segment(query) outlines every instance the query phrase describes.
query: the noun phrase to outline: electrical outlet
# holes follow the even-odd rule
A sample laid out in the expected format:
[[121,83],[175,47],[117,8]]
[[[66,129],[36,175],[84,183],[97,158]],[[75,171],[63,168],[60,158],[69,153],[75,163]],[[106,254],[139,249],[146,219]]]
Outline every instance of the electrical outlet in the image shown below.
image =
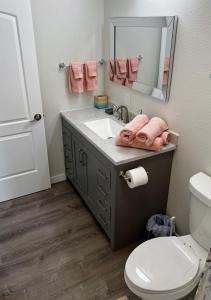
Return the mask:
[[125,94],[124,100],[124,104],[127,106],[130,106],[131,104],[131,99],[130,94]]

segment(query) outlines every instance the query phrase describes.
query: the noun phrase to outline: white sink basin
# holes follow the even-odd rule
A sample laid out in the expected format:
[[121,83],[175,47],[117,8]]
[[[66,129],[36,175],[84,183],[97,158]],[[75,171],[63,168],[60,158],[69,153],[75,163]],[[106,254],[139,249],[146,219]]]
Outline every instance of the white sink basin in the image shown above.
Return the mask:
[[108,139],[116,137],[118,133],[119,133],[123,126],[112,119],[108,118],[103,118],[105,119],[101,119],[92,121],[84,122],[84,126],[85,125],[102,139]]

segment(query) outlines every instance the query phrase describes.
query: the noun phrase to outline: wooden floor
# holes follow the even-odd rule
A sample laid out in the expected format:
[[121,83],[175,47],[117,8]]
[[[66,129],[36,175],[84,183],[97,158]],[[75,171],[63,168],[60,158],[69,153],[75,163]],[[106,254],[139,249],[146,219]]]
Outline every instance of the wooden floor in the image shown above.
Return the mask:
[[52,189],[9,201],[0,204],[0,300],[64,300],[115,299],[126,294],[132,300],[139,299],[130,293],[124,282],[124,263],[135,245],[128,247],[116,252],[112,252],[107,239],[68,181],[54,185]]

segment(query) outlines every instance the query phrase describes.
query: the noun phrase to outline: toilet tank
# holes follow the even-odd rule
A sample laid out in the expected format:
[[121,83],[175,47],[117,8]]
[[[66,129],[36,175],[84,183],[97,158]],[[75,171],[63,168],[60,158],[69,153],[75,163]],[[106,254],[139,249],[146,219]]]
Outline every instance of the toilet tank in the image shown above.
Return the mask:
[[211,177],[201,172],[200,172],[190,178],[189,187],[191,193],[190,212],[189,220],[190,232],[193,238],[204,248],[209,251],[211,247]]

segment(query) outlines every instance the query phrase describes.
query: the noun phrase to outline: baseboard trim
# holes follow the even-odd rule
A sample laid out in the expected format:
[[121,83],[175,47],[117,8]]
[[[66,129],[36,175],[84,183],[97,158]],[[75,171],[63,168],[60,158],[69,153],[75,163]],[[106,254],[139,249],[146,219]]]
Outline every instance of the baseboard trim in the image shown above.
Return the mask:
[[51,182],[51,184],[53,184],[64,181],[66,180],[66,176],[63,172],[62,174],[59,174],[55,176],[53,176],[50,178]]

